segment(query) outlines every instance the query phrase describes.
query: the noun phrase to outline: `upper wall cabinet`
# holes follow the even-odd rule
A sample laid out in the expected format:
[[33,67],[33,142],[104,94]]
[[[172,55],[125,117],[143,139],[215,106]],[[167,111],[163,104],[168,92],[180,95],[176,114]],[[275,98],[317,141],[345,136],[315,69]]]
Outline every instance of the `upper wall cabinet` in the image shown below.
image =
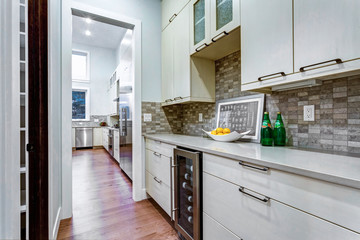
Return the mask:
[[264,76],[270,75],[283,79],[282,74],[286,74],[293,73],[293,46],[292,33],[293,29],[292,24],[292,1],[276,0],[269,1],[267,0],[242,0],[242,7],[241,20],[242,24],[241,29],[242,33],[241,40],[241,74],[242,84],[246,84],[256,82]]
[[163,30],[177,17],[180,12],[186,5],[190,0],[162,0],[161,7],[162,5],[162,30]]
[[190,31],[190,5],[188,4],[166,28],[162,31],[162,95],[163,105],[184,103],[196,101],[203,102],[215,102],[215,65],[213,61],[206,59],[202,59],[194,57],[190,57],[189,47]]
[[360,74],[360,31],[355,30],[360,28],[360,0],[346,0],[342,1],[330,0],[300,0],[272,1],[269,5],[266,0],[241,0],[241,11],[242,25],[241,30],[242,42],[241,46],[242,50],[241,62],[242,66],[242,90],[251,90],[263,92],[279,91],[317,85],[323,80]]
[[[360,57],[360,0],[345,0],[341,1],[335,0],[294,0],[294,33],[295,67],[295,71],[299,71],[303,67],[337,59],[345,62]],[[335,61],[328,63],[337,63]]]
[[[201,52],[227,35],[240,25],[240,0],[192,0],[191,5],[192,9],[190,18],[191,28],[190,50],[191,54],[197,54],[198,57],[203,57],[215,60],[218,57],[213,54],[215,53],[199,54]],[[235,46],[237,51],[240,46],[240,42]],[[235,37],[239,40],[239,34]],[[219,51],[218,49],[214,50],[211,52]],[[221,52],[216,54],[220,54],[219,59],[221,56]],[[225,52],[224,54],[229,54],[229,52]],[[228,44],[222,44],[225,46]]]

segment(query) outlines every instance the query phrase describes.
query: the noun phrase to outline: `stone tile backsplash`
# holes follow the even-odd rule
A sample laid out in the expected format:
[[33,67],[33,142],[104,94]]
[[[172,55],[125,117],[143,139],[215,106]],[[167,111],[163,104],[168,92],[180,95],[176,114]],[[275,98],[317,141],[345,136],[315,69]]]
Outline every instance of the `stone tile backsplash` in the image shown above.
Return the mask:
[[[99,127],[101,121],[102,122],[107,122],[107,116],[105,115],[91,115],[90,117],[90,121],[72,121],[72,127]],[[97,121],[99,122],[95,122],[95,119],[99,120]]]
[[[360,75],[356,76],[325,81],[321,86],[312,87],[274,93],[265,97],[265,111],[269,111],[272,123],[274,123],[277,111],[281,111],[287,132],[288,141],[287,145],[308,148],[321,149],[356,153],[360,153]],[[215,128],[215,108],[216,104],[208,103],[195,103],[163,107],[158,103],[143,102],[143,113],[153,113],[153,121],[149,123],[143,122],[143,133],[173,133],[199,136],[203,135],[201,129],[209,130]],[[216,68],[216,100],[226,99],[255,94],[250,92],[241,91],[241,83],[240,52],[235,52],[215,62]],[[303,122],[303,105],[315,105],[315,122]],[[203,122],[198,121],[199,112],[203,114]]]

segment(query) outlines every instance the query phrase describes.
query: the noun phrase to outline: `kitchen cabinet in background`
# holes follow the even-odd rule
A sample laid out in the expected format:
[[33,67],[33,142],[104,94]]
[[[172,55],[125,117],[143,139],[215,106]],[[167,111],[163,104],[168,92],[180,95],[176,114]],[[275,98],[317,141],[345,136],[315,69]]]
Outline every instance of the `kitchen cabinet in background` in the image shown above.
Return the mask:
[[167,105],[192,102],[215,102],[215,64],[213,61],[206,59],[194,57],[190,57],[189,46],[190,27],[189,23],[190,15],[190,5],[188,4],[166,28],[162,31],[162,99],[163,101],[162,106]]
[[113,145],[114,151],[114,156],[113,156],[118,163],[120,163],[120,150],[119,152],[120,147],[119,134],[119,130],[115,130],[113,131],[114,139],[114,147]]
[[102,147],[103,145],[102,128],[93,128],[93,147]]

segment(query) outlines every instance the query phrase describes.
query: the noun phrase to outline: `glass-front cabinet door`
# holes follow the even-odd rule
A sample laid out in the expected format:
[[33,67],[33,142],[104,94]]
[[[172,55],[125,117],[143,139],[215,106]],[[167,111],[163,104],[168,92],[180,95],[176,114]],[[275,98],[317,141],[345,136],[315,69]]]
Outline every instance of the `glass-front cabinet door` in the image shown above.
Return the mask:
[[210,35],[210,10],[211,0],[192,0],[191,4],[192,4],[191,23],[191,39],[190,37],[191,45],[191,54],[201,50],[207,46],[211,42]]
[[240,25],[240,0],[211,0],[211,38],[215,41],[220,38],[227,33],[231,32],[234,29]]

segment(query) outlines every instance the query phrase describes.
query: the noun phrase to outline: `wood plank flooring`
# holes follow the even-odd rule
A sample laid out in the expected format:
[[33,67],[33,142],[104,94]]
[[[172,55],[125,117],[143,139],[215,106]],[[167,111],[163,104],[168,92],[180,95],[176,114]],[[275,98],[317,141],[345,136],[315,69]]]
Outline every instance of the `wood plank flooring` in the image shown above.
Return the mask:
[[73,218],[62,220],[59,228],[58,239],[108,239],[131,240],[141,239],[144,240],[179,240],[178,235],[164,216],[164,212],[155,204],[148,200],[137,202],[132,201],[132,186],[130,181],[124,174],[119,167],[103,148],[95,150],[87,150],[73,151]]

